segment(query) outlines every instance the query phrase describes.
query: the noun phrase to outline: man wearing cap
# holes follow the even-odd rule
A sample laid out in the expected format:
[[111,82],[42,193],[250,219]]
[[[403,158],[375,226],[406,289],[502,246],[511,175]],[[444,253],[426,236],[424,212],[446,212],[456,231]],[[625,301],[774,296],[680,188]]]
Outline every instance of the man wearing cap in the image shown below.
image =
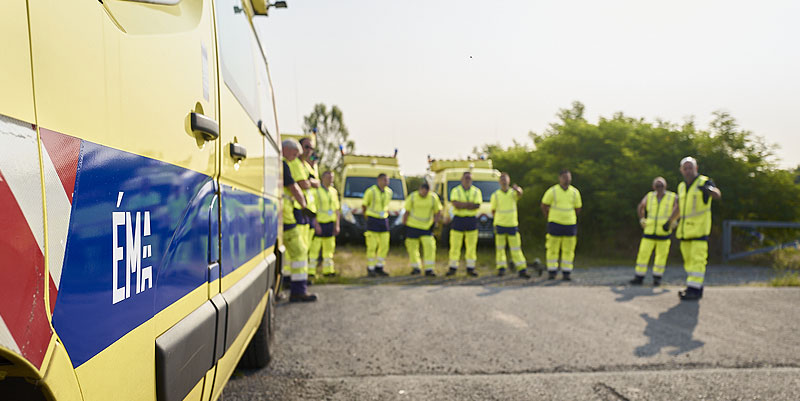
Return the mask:
[[525,278],[530,278],[526,268],[526,260],[521,247],[521,241],[518,226],[518,218],[517,203],[521,197],[523,192],[522,188],[515,184],[510,186],[510,174],[503,172],[499,179],[500,188],[491,195],[490,203],[492,211],[495,235],[496,255],[496,266],[498,276],[504,276],[507,266],[506,243],[510,251],[512,260],[519,276]]
[[389,248],[390,234],[388,220],[388,211],[389,203],[392,199],[393,193],[392,189],[388,186],[389,180],[386,174],[382,173],[377,176],[377,184],[370,187],[365,191],[362,206],[364,213],[367,217],[367,225],[365,235],[368,276],[372,277],[377,276],[389,276],[384,270],[385,259],[388,253]]
[[570,170],[562,169],[559,175],[559,183],[549,188],[542,197],[541,208],[548,222],[546,238],[546,263],[548,271],[548,279],[555,279],[559,266],[559,252],[561,256],[562,279],[570,282],[574,261],[574,256],[577,239],[577,217],[582,207],[582,201],[580,193],[571,183],[572,178]]
[[687,274],[687,288],[679,292],[679,297],[683,300],[699,300],[703,295],[704,282],[708,253],[708,238],[710,234],[712,222],[711,209],[712,199],[720,200],[722,195],[720,191],[709,177],[699,174],[697,160],[689,155],[680,161],[680,170],[684,180],[678,187],[678,207],[673,213],[669,221],[665,223],[662,228],[668,228],[677,220],[676,236],[680,241],[680,248],[684,263],[684,268]]
[[[308,188],[304,188],[304,194],[308,203],[308,207],[311,211],[316,213],[317,209],[317,202],[315,198],[317,190],[320,186],[320,178],[314,157],[314,147],[310,137],[304,137],[299,140],[303,152],[298,156],[307,176]],[[306,223],[301,226],[306,243],[309,245],[309,251],[312,243],[315,232],[314,228],[316,224],[315,219],[309,219]],[[314,278],[316,275],[316,268],[309,268],[309,278]],[[309,254],[309,260],[312,258]]]
[[675,193],[667,190],[666,180],[662,177],[656,177],[652,185],[653,191],[646,194],[640,202],[637,208],[640,223],[643,229],[643,237],[640,243],[635,269],[635,276],[629,283],[635,285],[641,285],[647,272],[649,261],[654,250],[655,254],[653,266],[653,286],[659,286],[665,269],[670,246],[670,236],[672,227],[663,225],[668,221],[678,206]]
[[462,176],[461,183],[451,190],[450,197],[454,216],[450,226],[449,237],[449,269],[446,275],[450,276],[456,273],[460,262],[462,243],[465,247],[465,256],[468,275],[474,277],[478,276],[476,269],[478,232],[476,215],[483,200],[481,190],[473,185],[470,171],[465,171]]
[[309,267],[310,271],[315,271],[318,263],[318,259],[321,250],[322,262],[322,274],[326,277],[332,277],[336,275],[333,258],[335,252],[336,242],[336,237],[340,230],[340,208],[337,191],[332,185],[334,178],[334,173],[331,171],[327,171],[322,174],[320,187],[315,189],[316,209],[316,218],[312,223],[314,227],[314,233],[309,252]]
[[[304,173],[304,169],[298,157],[301,148],[299,142],[293,139],[282,140],[283,187],[283,239],[286,246],[286,258],[284,264],[284,276],[290,277],[290,302],[311,302],[317,300],[317,295],[307,293],[308,269],[308,245],[300,224],[308,218],[314,217],[314,213],[307,207],[307,202],[302,190],[303,184],[308,185]],[[285,270],[288,265],[288,272]]]
[[[411,275],[421,274],[420,263],[424,260],[425,276],[435,277],[434,269],[435,265],[436,244],[432,233],[433,227],[441,216],[442,205],[437,194],[431,192],[428,182],[423,182],[418,191],[413,192],[405,201],[405,213],[401,221],[405,225],[406,235],[405,244],[409,255],[409,259],[412,270]],[[420,243],[422,247],[422,258],[420,258]]]

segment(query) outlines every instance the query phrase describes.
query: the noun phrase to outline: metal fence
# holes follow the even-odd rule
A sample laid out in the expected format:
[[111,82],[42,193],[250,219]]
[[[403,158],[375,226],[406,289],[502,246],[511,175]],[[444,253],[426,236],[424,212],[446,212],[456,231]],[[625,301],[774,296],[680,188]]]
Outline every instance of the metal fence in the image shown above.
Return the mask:
[[732,230],[734,227],[755,228],[781,228],[800,229],[800,223],[794,222],[753,221],[725,220],[723,223],[723,262],[754,255],[792,247],[800,249],[800,238],[784,243],[778,245],[770,246],[748,251],[732,253]]

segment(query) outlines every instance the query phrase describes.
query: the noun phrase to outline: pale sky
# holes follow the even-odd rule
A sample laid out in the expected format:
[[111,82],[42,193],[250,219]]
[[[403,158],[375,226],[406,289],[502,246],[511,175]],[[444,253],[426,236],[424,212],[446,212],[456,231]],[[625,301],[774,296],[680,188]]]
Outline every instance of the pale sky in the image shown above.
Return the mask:
[[390,155],[396,146],[404,174],[423,174],[428,153],[438,158],[466,157],[477,146],[487,143],[511,144],[514,139],[528,143],[527,131],[543,132],[555,119],[558,108],[568,108],[575,99],[585,103],[589,121],[621,111],[631,117],[660,118],[679,123],[694,115],[699,126],[705,128],[714,110],[728,110],[743,127],[781,146],[778,155],[784,168],[800,165],[800,1],[611,0],[485,1],[288,0],[288,9],[270,9],[271,16],[256,19],[266,49],[277,100],[278,120],[282,132],[300,132],[303,118],[317,102],[340,106],[358,153]]

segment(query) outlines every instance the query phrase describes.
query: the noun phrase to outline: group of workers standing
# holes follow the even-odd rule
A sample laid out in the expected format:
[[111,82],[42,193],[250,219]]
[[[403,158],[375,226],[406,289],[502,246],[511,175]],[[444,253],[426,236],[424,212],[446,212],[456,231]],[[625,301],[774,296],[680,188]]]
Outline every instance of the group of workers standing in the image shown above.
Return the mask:
[[[309,279],[316,274],[318,260],[322,259],[322,274],[328,276],[336,275],[332,256],[335,250],[335,236],[341,231],[338,194],[333,186],[334,172],[326,171],[320,176],[312,157],[314,148],[307,137],[300,141],[289,139],[282,141],[284,178],[283,226],[286,249],[285,277],[290,277],[291,302],[316,301],[316,295],[308,292]],[[679,241],[687,277],[687,288],[679,293],[680,299],[693,300],[702,298],[711,222],[711,199],[721,199],[721,193],[710,178],[698,174],[697,160],[686,156],[679,165],[684,181],[679,184],[677,194],[667,190],[666,180],[658,176],[653,182],[653,189],[639,203],[637,211],[644,231],[637,258],[633,285],[643,284],[651,256],[655,252],[653,268],[653,285],[658,286],[664,273],[673,229]],[[555,279],[560,269],[563,280],[571,281],[577,238],[577,217],[583,207],[580,191],[573,186],[571,172],[565,169],[559,173],[559,182],[546,190],[541,200],[541,208],[547,220],[547,232],[545,242],[548,279]],[[432,229],[441,220],[443,207],[438,195],[431,191],[428,182],[423,182],[418,190],[407,196],[402,222],[405,227],[405,243],[413,275],[435,276],[436,241]],[[471,172],[463,172],[460,184],[451,190],[449,199],[453,209],[449,230],[449,268],[446,275],[451,276],[458,271],[463,246],[467,276],[478,276],[476,270],[478,233],[477,216],[483,197],[480,189],[472,184]],[[523,253],[519,229],[517,204],[524,190],[511,182],[508,173],[502,173],[499,179],[500,188],[493,193],[490,200],[494,224],[497,276],[504,276],[508,268],[507,249],[514,267],[520,277],[531,278],[528,267],[540,268],[537,261],[529,265]],[[389,276],[384,267],[389,248],[390,231],[388,210],[392,195],[388,177],[380,173],[375,184],[365,191],[361,210],[366,218],[365,235],[368,277]]]

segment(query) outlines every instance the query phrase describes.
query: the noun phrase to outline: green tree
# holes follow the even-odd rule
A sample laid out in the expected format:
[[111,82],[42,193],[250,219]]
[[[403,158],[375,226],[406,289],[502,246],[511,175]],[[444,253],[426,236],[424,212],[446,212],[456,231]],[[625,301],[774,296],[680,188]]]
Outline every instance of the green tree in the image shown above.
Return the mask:
[[529,133],[532,144],[515,143],[508,147],[487,145],[480,149],[493,160],[495,167],[510,174],[512,179],[526,189],[520,203],[520,223],[523,233],[544,236],[546,224],[538,206],[545,190],[556,183],[559,171],[567,167],[573,172],[573,184],[581,191],[584,202],[579,225],[581,242],[596,250],[632,250],[638,243],[639,230],[635,209],[642,196],[651,189],[652,178],[662,176],[668,180],[668,188],[675,191],[681,179],[678,163],[681,158],[691,155],[698,159],[701,174],[711,177],[723,192],[723,199],[714,205],[712,238],[719,239],[722,221],[727,219],[793,221],[800,219],[800,186],[793,185],[796,175],[793,171],[778,169],[774,154],[775,146],[766,144],[762,138],[740,128],[732,116],[724,112],[716,112],[708,130],[697,129],[693,120],[678,124],[657,120],[653,123],[616,113],[609,118],[601,117],[595,125],[584,118],[585,106],[576,101],[570,109],[561,110],[557,115],[558,119],[543,134]]
[[346,153],[351,153],[355,146],[353,141],[349,139],[349,132],[344,122],[342,110],[334,104],[329,110],[326,105],[322,103],[318,103],[314,107],[310,114],[304,117],[303,129],[304,133],[309,134],[316,131],[317,151],[319,158],[320,172],[328,169],[340,174],[343,167],[343,162],[340,150],[340,145]]

